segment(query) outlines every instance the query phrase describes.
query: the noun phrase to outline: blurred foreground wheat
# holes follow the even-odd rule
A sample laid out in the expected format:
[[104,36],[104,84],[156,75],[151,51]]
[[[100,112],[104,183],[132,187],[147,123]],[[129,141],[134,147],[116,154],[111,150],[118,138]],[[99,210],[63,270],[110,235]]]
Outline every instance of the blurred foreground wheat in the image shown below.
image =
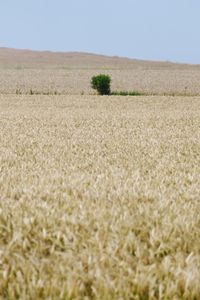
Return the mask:
[[140,98],[57,96],[0,96],[0,299],[97,299],[101,300],[126,299],[186,299],[200,299],[200,175],[200,98],[138,97]]

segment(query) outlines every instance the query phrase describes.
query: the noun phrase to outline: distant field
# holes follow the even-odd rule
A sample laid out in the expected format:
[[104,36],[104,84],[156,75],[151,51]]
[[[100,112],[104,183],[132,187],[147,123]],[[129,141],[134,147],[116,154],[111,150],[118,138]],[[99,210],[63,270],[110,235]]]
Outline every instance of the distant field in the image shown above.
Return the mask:
[[90,87],[90,80],[93,75],[101,73],[111,74],[112,79],[112,90],[136,90],[150,94],[200,95],[200,65],[175,64],[167,62],[154,62],[135,60],[126,58],[112,57],[81,53],[64,53],[38,52],[0,48],[0,93],[6,94],[11,93],[29,93],[31,89],[35,93],[58,93],[70,95],[90,94],[94,93]]
[[[142,300],[173,299],[190,300],[199,299],[200,291],[200,203],[199,198],[200,176],[200,97],[136,97],[54,96],[0,95],[0,299],[57,299]],[[49,82],[56,83],[56,89],[67,89],[62,80],[70,72],[77,74],[79,79],[83,77],[83,87],[93,71],[32,71],[28,70],[2,70],[0,81],[2,89],[14,91],[16,81],[23,82],[25,90],[36,81],[35,89],[45,89]],[[118,78],[119,88],[132,88],[131,78],[128,84],[119,71],[114,71],[113,78]],[[75,80],[77,94],[82,90],[82,86]],[[38,79],[33,75],[41,72]],[[45,72],[53,75],[46,78]],[[185,74],[185,80],[191,81]],[[12,77],[16,80],[12,86]],[[152,84],[148,81],[148,89]],[[90,91],[87,86],[85,92]],[[184,80],[180,85],[185,85]]]

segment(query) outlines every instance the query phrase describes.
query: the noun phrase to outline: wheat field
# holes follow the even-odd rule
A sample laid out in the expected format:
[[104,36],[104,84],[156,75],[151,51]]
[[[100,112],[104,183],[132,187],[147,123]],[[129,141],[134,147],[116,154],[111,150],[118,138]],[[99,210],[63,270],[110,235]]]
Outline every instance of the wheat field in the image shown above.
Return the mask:
[[162,96],[132,97],[108,97],[68,95],[63,96],[23,95],[0,95],[0,273],[0,299],[21,300],[49,299],[78,300],[97,299],[104,300],[196,300],[200,299],[200,175],[200,97],[166,97]]
[[31,89],[35,94],[53,94],[55,93],[63,95],[91,95],[95,93],[90,86],[91,77],[102,73],[109,74],[112,79],[112,90],[122,91],[121,90],[129,91],[134,90],[151,95],[172,95],[195,96],[200,95],[200,70],[190,69],[183,70],[179,69],[170,70],[170,69],[163,70],[159,68],[148,69],[142,68],[141,69],[135,68],[120,69],[110,68],[90,68],[74,69],[43,69],[39,68],[31,69],[0,69],[0,94],[29,94]]

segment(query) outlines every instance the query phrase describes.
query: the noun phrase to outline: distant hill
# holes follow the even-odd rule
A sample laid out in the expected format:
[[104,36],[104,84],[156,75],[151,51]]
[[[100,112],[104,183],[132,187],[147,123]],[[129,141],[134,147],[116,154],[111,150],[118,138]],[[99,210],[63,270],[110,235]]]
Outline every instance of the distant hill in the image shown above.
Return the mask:
[[150,61],[132,59],[114,56],[107,56],[87,53],[75,52],[57,52],[43,51],[21,50],[9,48],[0,48],[0,66],[7,67],[30,68],[53,68],[57,67],[80,68],[94,68],[125,69],[139,68],[146,69],[166,69],[199,68],[200,66],[198,65],[180,64],[168,62]]

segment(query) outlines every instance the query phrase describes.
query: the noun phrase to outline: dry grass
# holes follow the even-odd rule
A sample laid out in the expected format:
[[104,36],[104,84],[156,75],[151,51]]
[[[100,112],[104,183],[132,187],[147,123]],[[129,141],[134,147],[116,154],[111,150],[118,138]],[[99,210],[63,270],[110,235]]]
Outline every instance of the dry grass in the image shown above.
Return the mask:
[[140,97],[136,98],[82,96],[5,96],[0,96],[0,277],[0,299],[66,299],[113,299],[151,300],[164,299],[198,300],[200,296],[200,203],[199,199],[200,173],[200,117],[199,98]]

